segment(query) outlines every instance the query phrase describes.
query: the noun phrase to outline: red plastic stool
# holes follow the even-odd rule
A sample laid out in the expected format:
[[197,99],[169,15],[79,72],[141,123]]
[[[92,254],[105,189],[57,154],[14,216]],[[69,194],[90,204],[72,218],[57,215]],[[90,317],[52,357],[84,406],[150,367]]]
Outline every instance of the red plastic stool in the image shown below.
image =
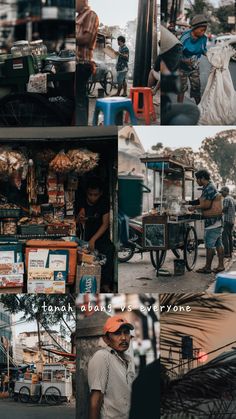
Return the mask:
[[[132,100],[134,112],[137,118],[139,117],[143,117],[145,119],[146,125],[150,125],[151,119],[152,116],[153,121],[156,121],[156,115],[153,102],[153,98],[151,88],[147,87],[132,87],[130,90],[130,99]],[[141,108],[139,104],[140,102],[140,95],[144,96],[143,97],[142,106]],[[126,113],[125,119],[125,123],[128,123],[129,117],[130,116]]]

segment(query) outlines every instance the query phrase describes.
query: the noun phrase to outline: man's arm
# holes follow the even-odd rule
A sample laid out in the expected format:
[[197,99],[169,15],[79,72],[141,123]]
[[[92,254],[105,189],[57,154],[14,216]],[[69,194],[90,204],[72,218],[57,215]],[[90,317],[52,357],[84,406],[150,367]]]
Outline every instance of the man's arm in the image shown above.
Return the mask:
[[99,390],[92,390],[90,394],[89,405],[89,414],[88,419],[99,419],[100,417],[100,412],[103,401],[103,395],[101,391]]
[[190,211],[195,211],[193,210],[200,209],[204,210],[206,209],[210,209],[212,205],[212,200],[208,200],[202,199],[200,197],[199,202],[199,204],[198,205],[194,205],[190,207],[189,208]]
[[110,221],[110,217],[109,213],[107,213],[103,215],[102,224],[95,234],[94,235],[90,240],[89,243],[91,251],[92,250],[94,250],[95,246],[95,242],[104,234],[109,227]]

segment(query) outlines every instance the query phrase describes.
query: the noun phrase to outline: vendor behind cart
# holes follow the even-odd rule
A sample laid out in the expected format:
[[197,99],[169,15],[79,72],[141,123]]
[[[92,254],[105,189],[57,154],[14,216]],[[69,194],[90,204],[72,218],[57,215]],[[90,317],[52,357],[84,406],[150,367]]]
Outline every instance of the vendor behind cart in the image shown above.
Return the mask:
[[110,239],[109,229],[110,223],[110,210],[108,201],[104,197],[102,184],[100,180],[96,178],[92,178],[87,182],[86,192],[86,196],[79,206],[79,222],[84,226],[84,234],[83,239],[89,242],[90,251],[98,250],[100,253],[105,255],[107,259],[106,263],[102,268],[102,290],[112,291],[112,286],[114,273],[113,270],[114,246]]
[[197,209],[201,209],[204,216],[206,216],[205,223],[205,236],[206,258],[206,262],[205,266],[197,270],[198,273],[208,274],[212,272],[211,267],[216,248],[218,259],[218,264],[217,268],[213,270],[216,273],[224,271],[224,249],[222,241],[222,215],[220,214],[220,210],[216,210],[213,217],[213,210],[212,211],[212,216],[207,217],[207,210],[208,210],[213,209],[213,202],[218,199],[219,195],[215,186],[210,179],[210,173],[206,170],[199,170],[195,175],[198,185],[203,188],[201,197],[197,200],[188,202],[192,205],[189,209],[190,211],[194,211]]

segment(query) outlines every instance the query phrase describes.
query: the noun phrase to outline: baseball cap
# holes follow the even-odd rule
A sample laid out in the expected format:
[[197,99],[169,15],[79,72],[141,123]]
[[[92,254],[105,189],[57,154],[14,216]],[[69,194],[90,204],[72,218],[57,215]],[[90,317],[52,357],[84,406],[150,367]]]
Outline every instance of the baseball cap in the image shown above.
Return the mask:
[[226,186],[225,186],[221,188],[220,193],[224,192],[229,193],[229,188]]
[[112,333],[113,333],[120,329],[119,328],[123,326],[127,326],[130,330],[134,330],[134,328],[132,324],[130,323],[124,318],[118,315],[115,316],[112,316],[108,318],[103,328],[103,331],[104,335],[109,332]]

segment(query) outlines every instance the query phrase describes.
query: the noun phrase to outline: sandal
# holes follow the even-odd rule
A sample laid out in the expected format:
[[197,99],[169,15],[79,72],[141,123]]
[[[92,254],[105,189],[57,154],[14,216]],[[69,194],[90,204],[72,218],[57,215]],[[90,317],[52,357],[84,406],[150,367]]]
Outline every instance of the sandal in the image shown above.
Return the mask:
[[212,270],[205,267],[201,268],[200,268],[196,270],[196,274],[197,273],[209,274],[212,273]]
[[214,273],[219,273],[225,271],[225,268],[216,268],[214,269],[213,270]]

